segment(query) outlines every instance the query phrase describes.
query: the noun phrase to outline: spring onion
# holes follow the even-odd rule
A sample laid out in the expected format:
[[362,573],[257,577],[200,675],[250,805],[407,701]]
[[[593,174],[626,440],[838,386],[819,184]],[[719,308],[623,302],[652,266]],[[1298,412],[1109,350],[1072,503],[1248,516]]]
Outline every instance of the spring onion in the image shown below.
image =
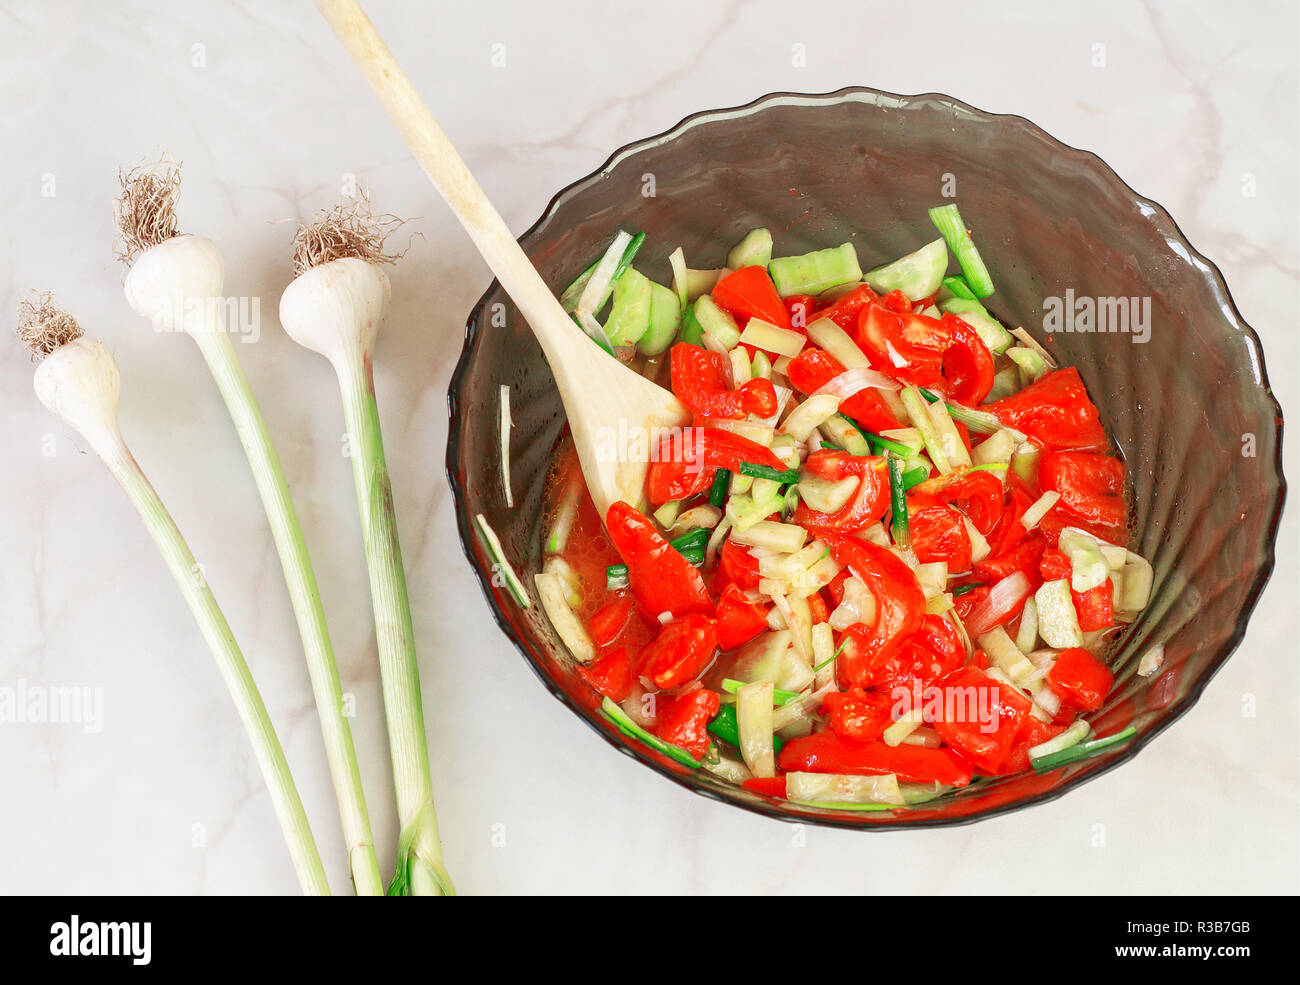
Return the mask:
[[[805,696],[800,692],[778,689],[774,689],[773,696],[775,705],[786,705]],[[746,682],[725,677],[721,682],[721,687],[726,693],[735,694]]]
[[780,470],[754,463],[742,462],[739,469],[740,473],[755,478],[761,478],[784,484],[799,482],[800,475],[798,469]]
[[731,473],[728,469],[718,468],[707,499],[711,505],[718,508],[723,508],[726,502],[731,477]]
[[895,455],[889,455],[887,459],[890,485],[893,539],[901,548],[911,548],[911,539],[903,472],[903,460]]
[[619,705],[606,696],[602,701],[601,710],[624,735],[638,740],[679,763],[694,768],[700,768],[702,763],[685,750],[675,745],[667,743],[655,736],[633,721]]
[[502,485],[507,508],[513,508],[513,497],[510,474],[510,434],[512,426],[512,421],[510,411],[510,386],[502,384],[499,388],[500,420],[500,460]]
[[[367,210],[357,205],[330,210],[296,232],[294,248],[295,278],[281,297],[279,315],[286,332],[298,343],[325,356],[333,365],[340,387],[360,516],[376,627],[376,638],[400,826],[396,872],[388,888],[389,895],[447,895],[456,892],[444,864],[434,804],[412,620],[374,386],[372,362],[374,344],[391,296],[391,283],[379,263],[394,259],[382,254],[383,232],[375,228]],[[595,286],[599,268],[587,290]]]
[[350,726],[344,714],[343,690],[311,560],[282,467],[259,406],[227,332],[221,302],[224,274],[221,252],[212,241],[194,235],[178,235],[175,205],[180,183],[179,166],[166,160],[156,166],[135,169],[121,176],[122,191],[114,206],[114,217],[122,246],[119,257],[130,266],[123,288],[133,310],[152,321],[156,329],[185,332],[196,342],[226,405],[248,461],[268,522],[302,641],[348,852],[351,875],[358,895],[379,895],[383,888]]
[[48,295],[19,303],[19,336],[33,354],[43,359],[34,376],[35,391],[44,405],[81,434],[123,489],[159,550],[216,661],[252,745],[304,894],[329,895],[329,886],[303,805],[272,723],[248,665],[207,582],[197,575],[201,570],[166,507],[132,455],[119,429],[117,418],[120,378],[116,364],[102,341],[84,338],[73,316],[55,307]]
[[475,525],[492,560],[495,573],[499,574],[507,590],[516,602],[523,608],[529,608],[531,601],[513,566],[506,556],[499,538],[484,516],[480,513],[475,515]]
[[1031,765],[1036,773],[1044,773],[1079,761],[1126,743],[1137,734],[1136,727],[1131,725],[1122,731],[1106,737],[1079,743],[1056,753],[1037,759],[1031,759]]
[[957,297],[969,300],[977,300],[976,296],[964,278],[960,276],[948,276],[943,278],[941,283],[941,287],[946,289],[953,295]]
[[[719,712],[707,726],[707,730],[717,738],[739,748],[739,733],[736,706],[733,702],[721,706]],[[779,753],[784,744],[784,740],[779,735],[773,734],[773,751]]]
[[961,267],[965,281],[976,298],[984,298],[994,293],[994,284],[955,203],[929,209],[930,218],[943,237]]
[[913,425],[920,431],[930,458],[939,474],[947,474],[953,471],[947,457],[942,439],[934,424],[927,407],[916,387],[909,385],[902,390],[902,400]]
[[1085,740],[1092,732],[1092,726],[1086,721],[1080,718],[1070,725],[1066,730],[1042,743],[1029,748],[1028,755],[1031,760],[1044,758],[1069,748]]

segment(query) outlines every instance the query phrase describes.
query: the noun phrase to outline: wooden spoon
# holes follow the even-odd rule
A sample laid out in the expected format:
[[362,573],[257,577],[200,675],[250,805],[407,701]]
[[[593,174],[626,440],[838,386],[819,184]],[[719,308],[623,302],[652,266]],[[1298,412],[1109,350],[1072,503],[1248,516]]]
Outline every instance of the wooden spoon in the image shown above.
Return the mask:
[[560,391],[587,486],[603,519],[611,503],[622,500],[641,506],[654,435],[661,429],[686,425],[691,415],[675,396],[608,356],[565,313],[406,76],[356,0],[316,0],[320,10],[398,128],[416,158],[471,237],[483,258],[524,316],[541,345]]

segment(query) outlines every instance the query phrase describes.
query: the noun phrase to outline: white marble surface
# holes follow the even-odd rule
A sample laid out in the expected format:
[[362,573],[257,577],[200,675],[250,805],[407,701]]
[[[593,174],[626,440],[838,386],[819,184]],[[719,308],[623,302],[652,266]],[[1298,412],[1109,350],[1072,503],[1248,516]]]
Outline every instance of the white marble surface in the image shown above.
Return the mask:
[[[117,169],[166,148],[185,163],[184,228],[211,236],[226,250],[228,293],[261,296],[264,336],[240,350],[282,454],[308,534],[348,689],[358,694],[357,736],[383,858],[395,842],[365,578],[334,382],[326,364],[289,343],[274,320],[291,226],[271,224],[334,202],[345,172],[370,185],[377,206],[414,217],[422,235],[394,276],[395,302],[377,357],[378,384],[420,642],[438,804],[451,871],[466,893],[1295,892],[1299,880],[1296,510],[1284,518],[1279,565],[1242,646],[1195,709],[1132,763],[1046,807],[956,830],[875,836],[786,826],[697,798],[617,755],[549,696],[496,630],[460,550],[443,473],[446,382],[459,351],[461,319],[490,278],[308,2],[0,3],[0,291],[6,313],[26,288],[53,289],[117,355],[123,373],[122,427],[198,553],[258,676],[294,767],[336,889],[347,888],[340,837],[296,632],[254,490],[223,408],[190,341],[156,336],[126,308],[111,251],[110,203]],[[970,4],[800,3],[794,24],[789,4],[668,0],[593,17],[581,2],[429,4],[371,0],[371,14],[514,230],[527,228],[557,188],[596,167],[613,148],[703,108],[739,104],[772,89],[822,91],[857,82],[902,92],[944,90],[986,109],[1024,114],[1066,142],[1097,151],[1134,187],[1168,206],[1194,244],[1222,266],[1242,311],[1263,337],[1274,384],[1285,409],[1297,407],[1297,192],[1300,29],[1296,3],[1001,3],[974,17]],[[268,801],[225,691],[154,549],[106,471],[33,398],[28,362],[9,337],[0,346],[0,682],[102,687],[103,731],[56,725],[0,724],[0,892],[281,893],[297,888]],[[791,65],[793,44],[806,44],[806,67]],[[1243,197],[1243,175],[1255,175],[1257,196]],[[961,54],[935,54],[939,34]]]

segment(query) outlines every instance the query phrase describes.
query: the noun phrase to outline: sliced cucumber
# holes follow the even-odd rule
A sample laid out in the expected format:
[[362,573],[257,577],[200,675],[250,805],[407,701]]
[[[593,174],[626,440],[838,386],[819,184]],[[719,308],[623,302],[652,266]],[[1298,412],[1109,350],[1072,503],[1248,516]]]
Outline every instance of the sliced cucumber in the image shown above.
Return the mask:
[[991,316],[980,302],[953,296],[938,303],[942,311],[956,315],[973,328],[993,354],[1000,354],[1013,344],[1014,338],[996,319]]
[[703,332],[707,332],[715,336],[729,349],[734,347],[739,340],[741,332],[739,327],[731,315],[716,304],[710,295],[704,295],[697,299],[693,307],[694,315]]
[[894,290],[901,290],[910,300],[915,301],[931,296],[937,292],[942,282],[948,266],[948,250],[942,237],[889,264],[868,272],[863,278],[872,289],[882,294]]
[[756,265],[766,267],[771,262],[773,241],[770,231],[764,227],[749,231],[729,253],[727,259],[727,266],[733,270]]
[[637,342],[637,350],[645,356],[656,356],[662,353],[671,345],[675,338],[682,320],[682,312],[676,293],[670,289],[654,282],[650,282],[651,297],[650,306],[650,321],[648,329]]
[[613,305],[605,327],[606,335],[613,346],[626,346],[637,342],[649,329],[651,320],[652,282],[633,267],[629,267],[616,281],[613,290]]
[[817,294],[834,287],[859,280],[863,277],[853,243],[845,243],[838,247],[812,252],[800,256],[777,258],[770,261],[769,270],[779,294],[784,297],[796,294]]
[[1006,350],[1006,354],[1016,365],[1020,369],[1021,381],[1026,385],[1035,382],[1047,373],[1046,363],[1042,356],[1036,351],[1027,347],[1011,346]]

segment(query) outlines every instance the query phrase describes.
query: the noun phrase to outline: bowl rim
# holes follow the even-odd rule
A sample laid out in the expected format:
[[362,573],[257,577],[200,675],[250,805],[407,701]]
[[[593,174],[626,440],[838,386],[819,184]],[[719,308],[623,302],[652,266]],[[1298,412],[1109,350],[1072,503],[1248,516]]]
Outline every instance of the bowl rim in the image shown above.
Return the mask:
[[1270,385],[1262,343],[1254,328],[1244,319],[1218,266],[1194,247],[1165,206],[1137,192],[1097,154],[1062,142],[1021,114],[984,111],[962,100],[934,91],[907,95],[865,86],[847,86],[823,93],[771,91],[741,105],[692,112],[664,131],[625,143],[613,151],[597,169],[565,185],[552,196],[537,220],[517,238],[522,243],[550,218],[560,201],[580,186],[598,179],[619,161],[649,147],[662,145],[699,122],[759,112],[768,104],[796,98],[815,106],[863,95],[896,102],[898,108],[929,102],[957,109],[988,123],[1010,126],[1096,169],[1134,198],[1166,241],[1176,240],[1186,248],[1188,261],[1208,276],[1221,312],[1251,348],[1260,385],[1273,408],[1277,431],[1273,467],[1278,488],[1272,515],[1267,520],[1265,557],[1249,590],[1231,633],[1202,676],[1162,720],[1106,758],[1101,758],[1053,789],[973,813],[908,821],[875,815],[871,820],[800,811],[781,806],[778,801],[753,801],[729,797],[671,769],[642,744],[619,741],[614,730],[603,728],[532,660],[528,646],[502,614],[490,580],[474,555],[476,539],[456,468],[460,448],[459,419],[463,409],[460,396],[476,344],[480,315],[500,285],[494,278],[468,315],[462,351],[448,383],[449,430],[445,466],[463,550],[496,622],[546,689],[610,746],[697,795],[777,821],[806,823],[851,830],[890,831],[956,827],[971,824],[1050,802],[1130,761],[1150,742],[1189,711],[1244,638],[1246,627],[1275,568],[1277,535],[1287,492],[1282,460],[1284,420],[1280,405]]

